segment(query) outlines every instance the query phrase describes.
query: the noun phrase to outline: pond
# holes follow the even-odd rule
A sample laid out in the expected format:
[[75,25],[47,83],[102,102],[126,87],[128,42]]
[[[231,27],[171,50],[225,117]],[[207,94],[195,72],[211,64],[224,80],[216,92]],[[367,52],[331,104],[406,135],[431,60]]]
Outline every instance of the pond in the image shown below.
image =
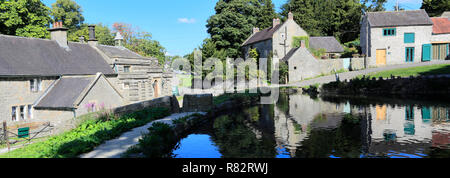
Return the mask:
[[271,105],[260,105],[239,109],[216,118],[190,132],[187,137],[183,138],[173,152],[174,157],[179,158],[446,158],[450,157],[450,102],[442,102],[438,100],[411,100],[388,98],[334,98],[330,97],[316,98],[299,94],[282,94],[277,104]]

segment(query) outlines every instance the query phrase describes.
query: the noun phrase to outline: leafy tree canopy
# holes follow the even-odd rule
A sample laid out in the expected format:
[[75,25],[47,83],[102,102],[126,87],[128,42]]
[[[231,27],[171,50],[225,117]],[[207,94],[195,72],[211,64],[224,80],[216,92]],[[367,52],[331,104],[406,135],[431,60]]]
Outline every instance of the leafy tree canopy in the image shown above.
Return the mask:
[[51,19],[49,15],[51,10],[46,6],[39,0],[0,0],[0,33],[8,35],[20,36],[27,37],[44,38],[48,38],[49,34],[47,30],[49,26]]
[[310,36],[334,36],[342,42],[346,42],[354,40],[358,38],[360,28],[359,24],[362,14],[362,6],[360,2],[356,0],[288,0],[286,4],[283,5],[281,15],[287,17],[289,12],[293,12],[295,20],[303,29],[307,31]]
[[240,45],[251,35],[253,27],[266,28],[271,26],[273,18],[276,17],[274,6],[271,0],[219,0],[217,3],[215,8],[216,14],[210,17],[207,22],[207,32],[211,35],[211,40],[216,46],[218,51],[225,50],[227,56],[234,58],[240,56]]
[[81,8],[75,1],[71,0],[57,0],[56,3],[52,4],[52,7],[51,14],[53,17],[55,22],[58,21],[62,21],[64,26],[70,29],[79,29],[83,23],[84,21],[84,17],[83,17]]
[[448,0],[423,0],[423,3],[421,9],[425,9],[429,15],[431,17],[435,17],[440,16],[446,11],[450,11],[450,1]]

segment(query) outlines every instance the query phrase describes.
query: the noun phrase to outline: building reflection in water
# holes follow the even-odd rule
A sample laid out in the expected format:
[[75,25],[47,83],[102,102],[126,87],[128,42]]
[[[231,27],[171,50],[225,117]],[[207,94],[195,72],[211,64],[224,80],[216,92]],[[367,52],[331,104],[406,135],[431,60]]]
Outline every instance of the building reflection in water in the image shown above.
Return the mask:
[[[289,153],[291,157],[301,157],[320,156],[334,157],[333,152],[340,149],[342,145],[348,150],[351,146],[345,144],[348,142],[360,142],[359,155],[352,154],[352,156],[365,157],[421,157],[425,156],[429,153],[431,148],[439,147],[448,150],[450,142],[449,107],[425,106],[409,104],[399,105],[378,104],[367,106],[362,106],[352,105],[347,102],[329,102],[318,99],[313,99],[308,96],[302,95],[293,95],[289,96],[285,95],[280,98],[280,102],[275,106],[274,113],[274,122],[276,143],[278,148],[284,149]],[[355,136],[355,132],[348,129],[343,129],[344,118],[346,114],[351,114],[360,118],[359,123],[350,127],[359,127],[359,135]],[[304,152],[312,152],[313,147],[316,149],[329,149],[322,152],[329,152],[328,155],[309,155]],[[325,140],[331,143],[321,145]],[[345,157],[351,153],[341,153]]]

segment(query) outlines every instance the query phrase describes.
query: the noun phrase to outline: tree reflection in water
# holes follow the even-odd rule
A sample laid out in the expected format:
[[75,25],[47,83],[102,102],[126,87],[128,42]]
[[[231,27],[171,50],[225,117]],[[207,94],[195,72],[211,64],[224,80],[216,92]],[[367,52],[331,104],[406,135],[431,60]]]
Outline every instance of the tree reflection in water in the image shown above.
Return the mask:
[[[307,96],[299,95],[281,95],[278,103],[273,105],[260,105],[231,111],[227,114],[216,118],[191,133],[210,135],[210,144],[217,148],[223,158],[271,158],[282,157],[307,158],[328,158],[332,157],[345,158],[378,157],[449,157],[450,139],[445,136],[449,133],[441,130],[449,130],[450,118],[449,103],[441,103],[437,104],[429,101],[411,101],[395,100],[378,98],[372,102],[368,99],[363,100],[327,98],[312,99]],[[190,145],[180,145],[180,150]],[[351,108],[348,108],[347,103],[351,103]]]

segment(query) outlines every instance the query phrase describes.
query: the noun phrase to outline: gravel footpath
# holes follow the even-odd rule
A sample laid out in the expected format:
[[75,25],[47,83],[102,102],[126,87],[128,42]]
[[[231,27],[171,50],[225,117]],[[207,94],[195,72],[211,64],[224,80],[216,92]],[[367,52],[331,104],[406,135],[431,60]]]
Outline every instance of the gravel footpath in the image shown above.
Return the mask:
[[[418,63],[407,64],[397,65],[388,66],[376,68],[372,68],[358,71],[347,72],[338,74],[341,81],[348,80],[355,78],[360,75],[367,75],[371,73],[385,71],[389,70],[406,68],[424,66],[440,64],[450,64],[450,61],[446,60],[447,61],[437,61]],[[326,76],[309,80],[297,82],[287,85],[279,85],[282,86],[290,86],[303,87],[312,85],[317,84],[323,84],[333,82],[337,81],[336,80],[336,76],[334,75],[329,75],[331,76]]]
[[131,131],[127,132],[123,134],[119,137],[115,139],[107,141],[103,144],[95,148],[92,152],[80,155],[80,158],[120,158],[121,155],[127,151],[127,149],[139,143],[139,139],[143,136],[141,135],[148,133],[148,129],[155,123],[165,123],[169,125],[173,125],[172,121],[183,118],[183,117],[190,116],[194,114],[200,114],[204,115],[207,113],[201,112],[191,112],[187,113],[180,113],[174,114],[163,119],[154,121],[149,123],[144,126],[136,128]]

